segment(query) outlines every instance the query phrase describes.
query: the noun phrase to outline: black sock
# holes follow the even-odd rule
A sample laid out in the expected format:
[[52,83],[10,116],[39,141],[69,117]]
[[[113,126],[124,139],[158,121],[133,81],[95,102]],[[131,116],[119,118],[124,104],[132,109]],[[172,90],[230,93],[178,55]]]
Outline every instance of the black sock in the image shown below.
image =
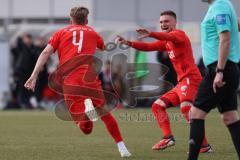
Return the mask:
[[192,119],[190,125],[190,132],[189,149],[189,153],[188,160],[197,160],[204,136],[205,130],[204,123],[205,121],[201,119]]
[[238,121],[233,123],[227,126],[230,132],[232,139],[233,142],[236,150],[238,154],[238,158],[240,159],[240,120]]

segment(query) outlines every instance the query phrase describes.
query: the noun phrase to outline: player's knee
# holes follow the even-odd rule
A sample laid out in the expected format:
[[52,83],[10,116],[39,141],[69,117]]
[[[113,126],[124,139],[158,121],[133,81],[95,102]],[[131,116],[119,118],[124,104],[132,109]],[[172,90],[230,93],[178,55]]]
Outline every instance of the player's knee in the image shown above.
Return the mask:
[[222,115],[221,117],[223,121],[224,124],[227,125],[231,124],[232,122],[232,118],[231,117],[226,115],[227,116]]
[[80,123],[79,127],[84,134],[87,135],[91,133],[93,128],[93,122],[91,121],[86,121],[88,122],[84,122]]
[[165,102],[164,102],[160,99],[156,100],[152,105],[152,112],[155,113],[159,112],[166,109],[166,105]]
[[182,102],[180,105],[180,109],[183,114],[189,113],[190,110],[192,106],[192,103],[190,102]]
[[205,119],[205,118],[207,114],[206,112],[193,106],[192,106],[190,110],[190,119]]
[[221,117],[225,125],[229,125],[239,120],[239,117],[237,112],[235,111],[231,111],[221,114]]

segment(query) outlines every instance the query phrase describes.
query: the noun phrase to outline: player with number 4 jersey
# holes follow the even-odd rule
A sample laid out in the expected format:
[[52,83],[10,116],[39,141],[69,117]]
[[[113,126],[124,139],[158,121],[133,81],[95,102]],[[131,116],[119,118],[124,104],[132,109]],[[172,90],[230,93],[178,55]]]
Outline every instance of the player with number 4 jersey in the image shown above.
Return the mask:
[[[71,9],[70,14],[72,25],[59,30],[51,37],[46,48],[44,49],[39,58],[32,74],[25,84],[25,87],[30,90],[34,91],[37,78],[39,73],[43,67],[47,60],[51,54],[57,51],[59,60],[59,68],[65,66],[64,70],[69,70],[73,66],[76,61],[72,64],[68,64],[79,57],[84,57],[79,61],[84,60],[89,62],[84,62],[75,68],[70,73],[63,77],[59,77],[63,79],[62,89],[64,96],[65,101],[69,109],[69,111],[72,116],[72,118],[83,133],[87,135],[91,133],[93,128],[93,122],[97,118],[89,116],[89,110],[92,111],[97,110],[97,108],[103,108],[105,101],[104,95],[102,90],[100,81],[92,66],[93,60],[93,55],[97,48],[104,50],[105,46],[103,40],[99,34],[91,27],[87,26],[88,20],[88,16],[89,12],[87,8],[83,7],[75,7]],[[108,112],[104,113],[106,114],[101,115],[101,119],[104,123],[108,131],[115,141],[118,147],[121,157],[127,157],[131,156],[124,143],[117,123],[114,117]],[[93,91],[92,94],[87,94],[91,96],[81,95],[72,94],[68,91],[69,86],[82,87],[87,90],[88,89]],[[86,73],[91,71],[93,78],[90,74],[90,80],[92,77],[92,81],[86,81]],[[75,115],[77,114],[85,115],[79,119]],[[101,98],[95,99],[96,96],[95,93],[100,95]],[[65,67],[69,65],[69,69]]]
[[54,48],[54,51],[58,50],[59,61],[59,65],[62,65],[73,57],[78,55],[81,54],[86,54],[91,55],[95,54],[96,48],[98,48],[102,50],[105,48],[103,40],[99,34],[92,28],[86,25],[80,25],[74,24],[76,25],[71,25],[56,32],[54,34],[50,39],[48,43],[49,44]]

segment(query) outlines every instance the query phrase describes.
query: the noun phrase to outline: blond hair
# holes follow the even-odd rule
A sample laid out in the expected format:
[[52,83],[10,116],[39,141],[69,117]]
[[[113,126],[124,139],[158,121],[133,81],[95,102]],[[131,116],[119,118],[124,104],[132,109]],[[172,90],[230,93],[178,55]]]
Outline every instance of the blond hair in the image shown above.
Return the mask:
[[85,7],[76,6],[76,7],[71,8],[70,15],[75,23],[78,24],[86,24],[87,19],[89,12],[89,10]]

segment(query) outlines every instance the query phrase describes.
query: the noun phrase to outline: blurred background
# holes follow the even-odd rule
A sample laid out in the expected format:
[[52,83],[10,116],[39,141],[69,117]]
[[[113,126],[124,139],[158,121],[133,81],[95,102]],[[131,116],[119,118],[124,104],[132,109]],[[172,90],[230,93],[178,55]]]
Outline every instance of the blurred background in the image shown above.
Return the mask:
[[[23,88],[23,84],[31,74],[37,59],[42,50],[46,45],[49,38],[55,31],[69,24],[69,12],[71,7],[78,5],[82,5],[89,8],[90,12],[89,19],[89,25],[94,27],[103,37],[110,49],[104,53],[100,52],[96,54],[102,61],[100,68],[100,77],[103,83],[103,88],[118,95],[122,106],[130,106],[139,107],[146,106],[150,107],[151,102],[157,97],[173,87],[176,83],[176,76],[169,60],[165,53],[152,52],[148,54],[131,49],[123,48],[108,42],[114,42],[116,35],[121,35],[129,39],[136,38],[135,30],[139,27],[145,27],[155,31],[159,31],[159,16],[162,11],[171,9],[176,12],[178,19],[178,27],[186,32],[190,38],[193,47],[195,60],[202,72],[204,67],[201,61],[200,32],[200,23],[209,6],[199,0],[118,0],[27,0],[0,0],[0,51],[1,55],[0,62],[0,109],[49,109],[62,97],[49,89],[47,83],[48,75],[56,69],[57,65],[57,54],[53,55],[41,73],[37,87],[36,93],[30,93]],[[240,0],[232,0],[238,15],[240,17]],[[139,71],[132,80],[126,79],[125,73]],[[142,97],[133,106],[131,100],[137,97]],[[157,78],[162,82],[157,85],[150,80]],[[154,74],[144,74],[146,70],[151,70]],[[136,64],[144,63],[140,67]],[[149,39],[146,41],[153,41]]]

